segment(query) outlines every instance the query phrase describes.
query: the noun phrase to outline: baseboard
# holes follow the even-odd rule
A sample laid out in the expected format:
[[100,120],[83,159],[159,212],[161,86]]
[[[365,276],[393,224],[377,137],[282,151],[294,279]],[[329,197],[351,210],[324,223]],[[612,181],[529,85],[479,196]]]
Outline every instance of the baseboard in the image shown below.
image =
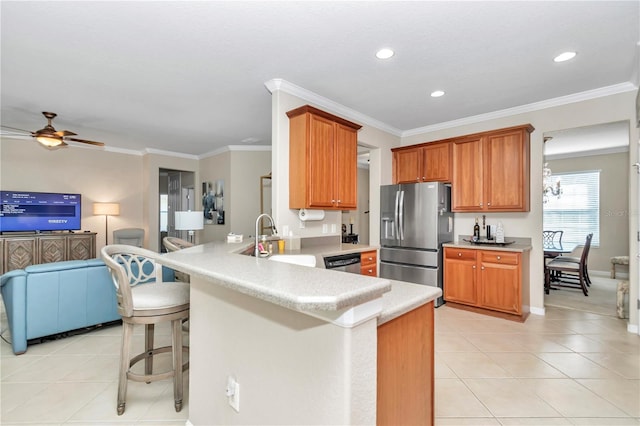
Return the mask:
[[638,334],[639,332],[639,330],[638,325],[636,325],[628,323],[627,326],[627,330],[629,333]]
[[545,308],[529,307],[529,310],[531,314],[543,316],[546,314],[546,310]]
[[[611,273],[612,272],[608,271],[590,270],[589,268],[588,273],[593,276],[606,278],[610,278]],[[627,272],[617,272],[616,270],[616,280],[623,280],[621,279],[628,280],[629,278],[629,273]]]

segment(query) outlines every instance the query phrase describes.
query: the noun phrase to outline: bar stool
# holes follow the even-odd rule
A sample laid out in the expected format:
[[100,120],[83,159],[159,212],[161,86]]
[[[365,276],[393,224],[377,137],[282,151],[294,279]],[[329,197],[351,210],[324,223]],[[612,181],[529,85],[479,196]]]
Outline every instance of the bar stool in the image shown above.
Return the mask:
[[[162,266],[155,262],[161,255],[149,250],[127,245],[109,245],[101,249],[101,256],[111,273],[116,290],[118,305],[118,311],[122,317],[123,325],[123,333],[119,372],[119,381],[117,403],[117,414],[122,415],[125,410],[127,385],[128,380],[148,383],[173,377],[174,403],[176,412],[181,411],[183,403],[183,372],[188,369],[188,362],[183,364],[183,351],[188,352],[188,347],[183,347],[182,321],[188,319],[190,306],[189,291],[189,284],[178,282],[163,282]],[[154,349],[154,325],[166,321],[171,321],[172,345]],[[130,353],[134,324],[145,324],[145,351],[132,357]],[[153,358],[156,354],[171,352],[173,357],[172,370],[153,374]],[[144,374],[135,373],[130,369],[141,360],[145,361]]]

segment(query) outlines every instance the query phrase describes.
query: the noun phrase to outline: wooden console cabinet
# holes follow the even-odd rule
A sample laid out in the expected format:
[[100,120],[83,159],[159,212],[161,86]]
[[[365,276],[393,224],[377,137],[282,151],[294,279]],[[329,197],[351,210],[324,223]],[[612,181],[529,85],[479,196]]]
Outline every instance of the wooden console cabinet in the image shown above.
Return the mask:
[[528,313],[525,308],[523,300],[528,301],[528,286],[523,286],[523,282],[528,282],[528,258],[519,252],[444,247],[444,297],[445,301],[477,308],[514,315],[524,319]]
[[290,121],[289,172],[289,209],[299,209],[351,210],[357,208],[357,132],[361,126],[307,105],[287,112]]
[[47,263],[69,260],[84,260],[96,257],[96,233],[52,233],[50,234],[13,234],[0,236],[0,273],[4,274],[11,270],[24,268],[29,265]]

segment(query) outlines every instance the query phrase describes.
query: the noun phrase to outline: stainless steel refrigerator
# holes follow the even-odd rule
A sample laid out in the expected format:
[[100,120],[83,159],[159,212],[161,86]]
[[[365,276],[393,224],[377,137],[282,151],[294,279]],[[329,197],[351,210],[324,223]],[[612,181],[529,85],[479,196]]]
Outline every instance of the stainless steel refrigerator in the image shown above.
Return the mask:
[[[410,184],[388,185],[381,186],[380,269],[380,277],[443,288],[443,243],[453,241],[453,215],[450,208],[451,186],[440,182],[425,182]],[[445,303],[441,297],[436,300],[435,307]]]

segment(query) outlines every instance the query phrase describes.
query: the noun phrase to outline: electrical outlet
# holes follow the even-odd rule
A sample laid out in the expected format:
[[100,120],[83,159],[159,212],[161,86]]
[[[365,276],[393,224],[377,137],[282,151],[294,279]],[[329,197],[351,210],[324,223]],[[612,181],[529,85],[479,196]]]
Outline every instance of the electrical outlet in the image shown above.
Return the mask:
[[228,402],[231,407],[237,412],[239,412],[239,388],[240,388],[239,384],[233,377],[229,376],[226,390],[226,394],[228,398]]
[[324,234],[328,233],[328,226],[327,224],[323,224],[322,227],[322,233]]

